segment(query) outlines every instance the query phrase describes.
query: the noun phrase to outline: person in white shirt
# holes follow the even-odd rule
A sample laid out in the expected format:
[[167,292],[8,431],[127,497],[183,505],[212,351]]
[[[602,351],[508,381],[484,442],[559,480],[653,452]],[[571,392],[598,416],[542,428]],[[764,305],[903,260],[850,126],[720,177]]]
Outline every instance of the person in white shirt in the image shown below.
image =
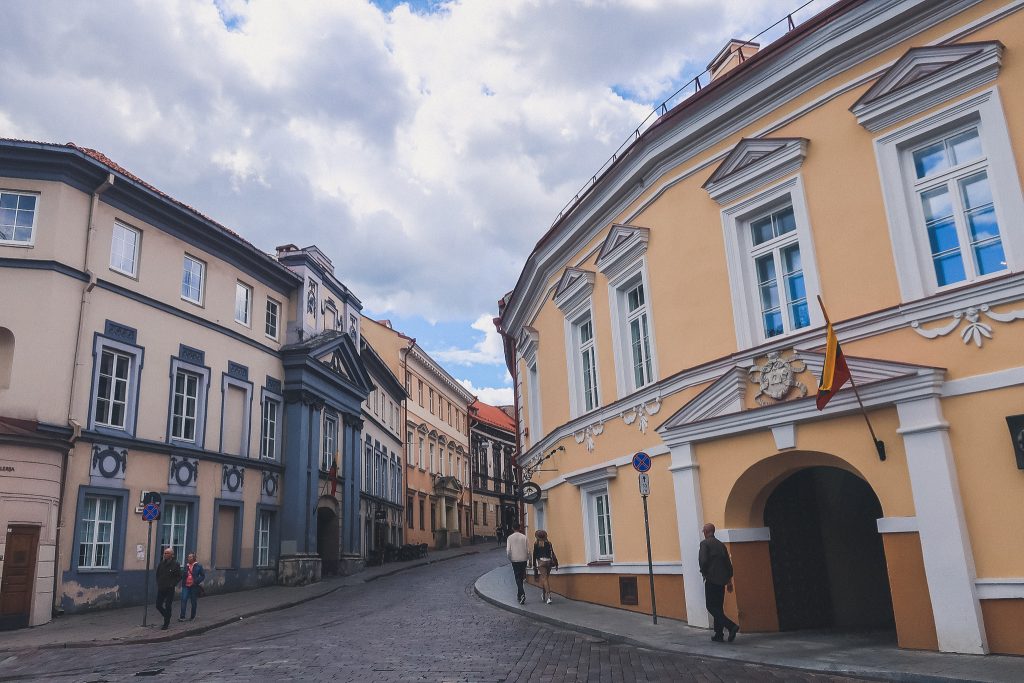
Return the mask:
[[530,555],[528,539],[523,532],[522,524],[518,524],[514,527],[514,531],[507,539],[506,553],[512,565],[518,592],[518,601],[521,605],[526,603],[526,597],[524,586],[527,564]]

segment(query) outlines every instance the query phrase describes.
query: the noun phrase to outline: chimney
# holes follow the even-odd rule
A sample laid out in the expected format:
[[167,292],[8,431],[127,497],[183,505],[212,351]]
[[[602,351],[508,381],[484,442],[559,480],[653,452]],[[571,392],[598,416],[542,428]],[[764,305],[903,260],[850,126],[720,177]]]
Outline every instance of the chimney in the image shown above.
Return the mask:
[[710,80],[713,81],[727,73],[741,64],[748,58],[758,52],[760,45],[756,43],[732,38],[726,45],[713,59],[708,65],[708,69],[711,73]]

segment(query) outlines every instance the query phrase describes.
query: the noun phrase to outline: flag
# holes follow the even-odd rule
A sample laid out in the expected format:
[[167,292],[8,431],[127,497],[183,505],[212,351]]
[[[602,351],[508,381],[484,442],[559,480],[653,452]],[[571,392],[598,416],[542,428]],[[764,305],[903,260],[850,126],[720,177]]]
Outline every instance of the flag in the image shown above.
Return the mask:
[[328,478],[330,485],[331,492],[330,495],[335,496],[337,492],[338,478],[338,472],[336,463],[332,465],[329,471]]
[[823,409],[832,397],[851,377],[846,360],[832,326],[830,322],[826,322],[826,350],[825,359],[817,395],[816,406],[819,411]]

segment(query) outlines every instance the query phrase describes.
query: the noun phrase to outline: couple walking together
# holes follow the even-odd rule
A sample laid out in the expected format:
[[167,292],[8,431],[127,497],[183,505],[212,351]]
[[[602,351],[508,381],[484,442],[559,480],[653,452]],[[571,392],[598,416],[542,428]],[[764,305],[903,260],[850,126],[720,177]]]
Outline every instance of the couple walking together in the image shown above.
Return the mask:
[[177,563],[173,549],[169,547],[163,550],[163,558],[156,569],[157,591],[156,607],[164,619],[161,630],[166,630],[170,624],[175,588],[181,583],[181,603],[179,621],[185,621],[186,606],[191,604],[190,621],[196,618],[198,599],[203,593],[202,585],[205,578],[204,566],[197,562],[195,553],[188,553],[186,564],[182,566]]
[[526,600],[524,581],[528,564],[532,558],[535,578],[539,579],[542,589],[542,601],[548,604],[552,603],[549,579],[550,572],[558,567],[558,561],[546,531],[538,529],[535,533],[536,539],[531,554],[528,540],[523,531],[522,525],[516,525],[513,532],[507,539],[506,553],[512,565],[518,593],[517,595],[519,604],[525,604]]

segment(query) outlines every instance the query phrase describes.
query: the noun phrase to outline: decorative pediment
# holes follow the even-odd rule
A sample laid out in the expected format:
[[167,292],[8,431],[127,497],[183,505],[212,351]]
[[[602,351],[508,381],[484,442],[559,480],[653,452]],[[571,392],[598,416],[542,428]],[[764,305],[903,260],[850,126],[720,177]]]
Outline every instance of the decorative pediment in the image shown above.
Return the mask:
[[539,334],[537,330],[529,326],[524,326],[517,343],[517,346],[520,356],[528,361],[528,362],[535,358],[539,342]]
[[554,300],[557,305],[565,314],[574,309],[590,297],[593,290],[595,278],[595,272],[577,268],[567,267],[555,288]]
[[595,266],[611,281],[637,259],[646,253],[650,233],[649,228],[619,224],[614,224],[602,245]]
[[990,41],[911,48],[876,81],[850,108],[860,124],[869,131],[874,132],[899,122],[942,102],[946,101],[994,80],[999,72],[1004,45],[997,41]]
[[345,361],[340,349],[336,348],[331,355],[330,359],[327,363],[329,368],[335,373],[344,378],[350,379],[345,367]]
[[713,200],[721,204],[728,203],[765,185],[792,173],[800,168],[806,155],[809,141],[804,138],[745,138],[741,139],[703,185]]
[[[657,429],[664,439],[694,441],[772,428],[781,425],[849,413],[859,409],[854,393],[847,385],[833,397],[825,411],[817,411],[815,404],[816,386],[808,386],[807,396],[773,403],[755,408],[747,408],[745,398],[749,385],[750,364],[742,364],[728,371],[683,406]],[[889,405],[912,396],[931,395],[939,391],[945,373],[943,369],[897,362],[846,356],[848,366],[866,405]],[[814,377],[820,377],[824,361],[824,353],[800,351],[797,357]]]

